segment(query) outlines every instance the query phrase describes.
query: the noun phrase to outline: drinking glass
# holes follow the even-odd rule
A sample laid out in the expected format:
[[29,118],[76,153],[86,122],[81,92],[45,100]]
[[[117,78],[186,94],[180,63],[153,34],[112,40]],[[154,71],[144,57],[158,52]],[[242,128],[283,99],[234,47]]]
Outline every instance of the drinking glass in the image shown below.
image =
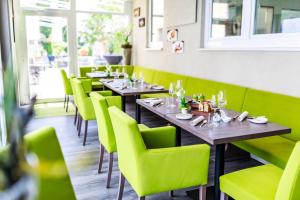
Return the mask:
[[226,95],[224,91],[220,91],[218,94],[218,106],[220,109],[225,108],[227,104],[227,100]]
[[136,80],[136,76],[134,72],[132,76],[132,81],[135,82]]

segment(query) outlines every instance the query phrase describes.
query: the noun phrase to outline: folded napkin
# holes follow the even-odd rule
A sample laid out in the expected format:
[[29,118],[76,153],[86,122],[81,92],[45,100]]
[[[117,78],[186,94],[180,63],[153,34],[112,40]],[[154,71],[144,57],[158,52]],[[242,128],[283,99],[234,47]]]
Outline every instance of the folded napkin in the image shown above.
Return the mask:
[[157,105],[163,102],[163,100],[162,99],[159,99],[155,100],[149,101],[150,106],[152,106],[152,107]]
[[246,118],[247,118],[249,113],[246,111],[244,111],[238,118],[239,121],[241,122],[242,121]]
[[227,123],[231,121],[232,119],[232,118],[227,116],[225,112],[226,111],[220,110],[221,118],[223,122]]
[[195,126],[196,126],[205,119],[203,116],[200,116],[190,122],[190,125]]

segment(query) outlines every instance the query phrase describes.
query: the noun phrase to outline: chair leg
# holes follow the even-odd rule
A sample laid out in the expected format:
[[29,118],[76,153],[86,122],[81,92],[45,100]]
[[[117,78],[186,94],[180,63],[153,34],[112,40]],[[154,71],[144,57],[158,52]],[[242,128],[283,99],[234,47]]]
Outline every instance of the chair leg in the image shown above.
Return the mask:
[[229,196],[224,193],[222,191],[221,194],[220,200],[228,200],[229,198],[227,197]]
[[173,190],[169,192],[169,195],[171,198],[174,197],[174,191]]
[[99,164],[98,173],[101,173],[102,166],[103,160],[104,151],[104,147],[101,143],[100,145],[100,151]]
[[206,186],[200,186],[199,191],[199,200],[206,200]]
[[87,133],[88,127],[88,120],[85,120],[85,130],[84,135],[83,146],[87,145],[86,144]]
[[64,107],[65,109],[66,100],[66,96],[65,94],[64,103]]
[[78,137],[80,137],[81,133],[82,119],[82,118],[79,114],[78,128]]
[[69,95],[67,95],[67,99],[66,112],[68,112],[69,99]]
[[75,112],[74,121],[74,125],[76,125],[76,123],[78,115],[78,109],[76,105]]
[[113,153],[110,153],[109,156],[109,168],[107,176],[107,183],[106,188],[109,188],[110,186],[111,178],[113,163]]
[[123,193],[124,189],[125,179],[124,175],[120,172],[119,183],[119,188],[117,200],[122,200]]

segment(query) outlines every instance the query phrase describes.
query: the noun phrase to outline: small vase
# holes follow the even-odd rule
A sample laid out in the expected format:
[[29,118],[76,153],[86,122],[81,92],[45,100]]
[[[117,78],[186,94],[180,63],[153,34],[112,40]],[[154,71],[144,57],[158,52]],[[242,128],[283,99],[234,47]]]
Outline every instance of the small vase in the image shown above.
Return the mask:
[[124,64],[125,65],[130,65],[131,63],[132,48],[124,48],[123,50]]

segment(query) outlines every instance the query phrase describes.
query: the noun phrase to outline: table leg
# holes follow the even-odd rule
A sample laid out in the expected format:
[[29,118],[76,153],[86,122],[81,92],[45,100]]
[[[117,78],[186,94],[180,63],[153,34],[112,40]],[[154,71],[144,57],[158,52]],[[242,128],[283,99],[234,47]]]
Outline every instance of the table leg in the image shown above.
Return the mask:
[[175,126],[176,128],[176,146],[181,146],[181,128],[177,126]]
[[215,200],[219,200],[220,198],[220,182],[219,178],[224,174],[224,167],[225,163],[224,156],[225,148],[225,144],[218,144],[217,146],[216,144],[215,157],[215,170],[214,179],[215,191],[214,198]]
[[135,117],[138,124],[142,123],[141,122],[141,109],[140,105],[136,103],[136,100],[139,99],[140,99],[140,95],[136,95],[135,97],[136,110]]
[[126,96],[122,96],[122,109],[125,113],[126,111]]

